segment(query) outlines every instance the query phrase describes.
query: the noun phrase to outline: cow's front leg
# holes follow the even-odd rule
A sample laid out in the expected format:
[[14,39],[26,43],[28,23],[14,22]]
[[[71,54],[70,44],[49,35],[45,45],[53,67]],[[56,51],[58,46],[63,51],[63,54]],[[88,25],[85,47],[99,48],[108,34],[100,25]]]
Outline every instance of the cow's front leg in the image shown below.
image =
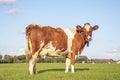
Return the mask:
[[75,54],[73,52],[71,55],[71,72],[74,73],[75,72],[74,68],[75,62]]
[[29,72],[32,76],[32,74],[36,74],[37,73],[36,68],[36,59],[30,59],[29,64]]
[[67,73],[69,70],[70,63],[71,63],[69,58],[66,58],[66,67],[65,72]]
[[74,67],[73,63],[72,65],[71,63],[71,72],[74,73],[75,72]]

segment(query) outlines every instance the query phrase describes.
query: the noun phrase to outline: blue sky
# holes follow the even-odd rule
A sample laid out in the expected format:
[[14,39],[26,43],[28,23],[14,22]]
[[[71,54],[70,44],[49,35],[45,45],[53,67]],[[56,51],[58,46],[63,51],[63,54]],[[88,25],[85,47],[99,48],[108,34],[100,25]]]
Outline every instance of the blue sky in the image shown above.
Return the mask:
[[120,0],[0,0],[0,48],[0,54],[4,55],[5,54],[17,55],[25,53],[24,52],[26,41],[24,32],[26,26],[32,23],[37,24],[45,25],[49,25],[54,27],[71,28],[75,28],[75,26],[79,24],[79,25],[83,26],[84,23],[88,22],[93,26],[97,24],[98,26],[99,24],[99,28],[98,30],[93,32],[93,39],[91,43],[90,41],[90,47],[85,47],[84,52],[83,50],[82,55],[85,55],[89,57],[87,58],[103,58],[119,60],[120,58],[120,25],[119,27],[120,19]]

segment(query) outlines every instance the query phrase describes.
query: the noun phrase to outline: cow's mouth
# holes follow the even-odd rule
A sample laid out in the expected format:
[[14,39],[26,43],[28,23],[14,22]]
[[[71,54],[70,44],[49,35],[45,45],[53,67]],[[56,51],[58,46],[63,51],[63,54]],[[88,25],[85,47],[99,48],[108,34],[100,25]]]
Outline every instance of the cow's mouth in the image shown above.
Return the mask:
[[89,47],[89,42],[93,39],[89,36],[85,39],[86,43],[86,46]]
[[88,48],[89,47],[89,43],[92,39],[91,38],[87,38],[86,40],[86,44]]
[[86,40],[86,42],[88,42],[92,40],[92,38],[91,37],[87,37]]

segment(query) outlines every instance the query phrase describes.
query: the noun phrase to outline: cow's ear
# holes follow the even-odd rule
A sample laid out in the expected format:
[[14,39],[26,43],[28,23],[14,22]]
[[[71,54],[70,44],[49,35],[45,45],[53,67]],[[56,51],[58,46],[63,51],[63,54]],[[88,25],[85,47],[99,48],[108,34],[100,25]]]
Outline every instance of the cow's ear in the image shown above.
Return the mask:
[[82,27],[79,25],[77,25],[76,28],[78,30],[82,30]]
[[91,29],[96,30],[100,27],[97,25],[96,25]]
[[76,31],[79,33],[83,32],[82,29],[83,28],[79,25],[76,26]]

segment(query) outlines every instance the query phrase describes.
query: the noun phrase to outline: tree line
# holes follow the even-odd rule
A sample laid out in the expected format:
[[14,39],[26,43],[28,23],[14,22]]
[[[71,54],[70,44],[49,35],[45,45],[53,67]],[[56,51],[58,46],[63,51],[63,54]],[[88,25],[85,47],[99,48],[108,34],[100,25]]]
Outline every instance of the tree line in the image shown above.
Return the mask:
[[13,56],[7,54],[3,56],[0,54],[0,63],[21,63],[26,62],[26,56],[25,55]]
[[[0,63],[24,63],[29,61],[26,61],[26,56],[24,55],[12,56],[7,54],[3,56],[0,54]],[[38,63],[65,63],[66,57],[65,56],[57,57],[51,57],[45,56],[47,57],[38,57],[37,62]],[[86,63],[90,62],[88,61],[90,60],[86,57],[88,56],[79,56],[76,60],[77,63],[82,63],[84,61]]]

